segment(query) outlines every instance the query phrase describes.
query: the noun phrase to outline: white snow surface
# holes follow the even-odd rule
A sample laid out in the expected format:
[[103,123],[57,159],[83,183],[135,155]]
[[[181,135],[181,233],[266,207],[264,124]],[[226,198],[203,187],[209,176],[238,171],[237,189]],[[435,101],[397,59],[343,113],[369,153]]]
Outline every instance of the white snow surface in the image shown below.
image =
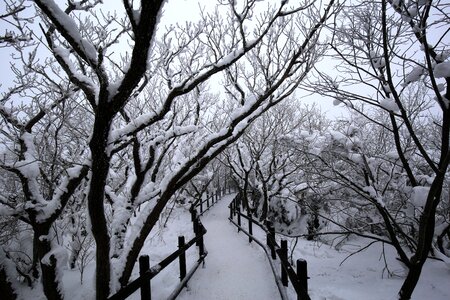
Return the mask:
[[385,98],[380,100],[380,106],[389,111],[396,112],[400,111],[398,106],[394,100],[390,98]]
[[[360,250],[370,242],[366,239],[351,237],[338,246],[300,239],[293,254],[294,260],[301,258],[308,262],[309,294],[312,300],[395,300],[405,277],[405,269],[396,258],[395,248],[385,245],[377,244],[345,260],[351,253]],[[208,254],[204,268],[200,267],[177,299],[188,300],[204,300],[227,299],[232,300],[263,299],[280,299],[269,265],[261,249],[254,243],[249,244],[247,236],[242,233],[237,233],[237,229],[228,220],[228,206],[234,195],[228,195],[221,200],[201,218],[208,231],[205,237],[205,246]],[[187,207],[175,207],[165,228],[156,230],[146,242],[141,254],[150,254],[150,266],[155,267],[164,258],[177,249],[177,237],[184,234],[187,241],[193,238],[192,225]],[[420,279],[411,300],[431,299],[436,300],[450,299],[450,290],[448,286],[450,279],[450,268],[444,262],[428,259],[425,265]],[[78,270],[64,270],[65,298],[73,300],[94,300],[94,265],[91,263],[86,267],[83,284],[80,283]],[[151,283],[153,300],[167,299],[179,281],[178,261],[175,261],[154,278]],[[42,289],[38,285],[34,290],[22,289],[19,299],[45,299]],[[187,270],[191,268],[198,257],[197,247],[193,246],[187,252]],[[265,238],[264,233],[254,226],[254,233],[263,243]],[[289,299],[297,299],[291,285],[287,289]],[[382,253],[384,253],[392,276],[388,276]],[[138,291],[128,299],[133,300],[141,299]],[[132,279],[138,276],[137,266],[133,273]],[[247,229],[247,222],[242,219],[242,226]],[[167,215],[162,218],[163,222]]]
[[435,66],[433,71],[436,78],[445,78],[450,77],[450,62],[443,62],[436,65]]
[[183,300],[206,299],[228,300],[235,299],[253,299],[264,300],[279,299],[280,297],[269,263],[262,249],[254,243],[249,244],[247,237],[242,233],[238,235],[237,228],[228,221],[229,211],[227,207],[232,200],[233,194],[221,200],[203,219],[203,224],[208,231],[205,237],[205,245],[208,252],[205,268],[198,270],[189,283],[189,291],[184,290],[177,299]]

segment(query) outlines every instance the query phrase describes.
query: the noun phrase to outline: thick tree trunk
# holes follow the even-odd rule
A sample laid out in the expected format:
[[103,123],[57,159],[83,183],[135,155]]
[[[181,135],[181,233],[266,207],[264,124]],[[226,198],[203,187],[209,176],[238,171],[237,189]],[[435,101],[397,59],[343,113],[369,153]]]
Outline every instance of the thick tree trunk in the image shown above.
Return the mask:
[[399,299],[404,300],[409,300],[418,282],[423,266],[425,263],[432,248],[436,216],[436,208],[440,200],[443,182],[445,177],[445,171],[436,176],[431,186],[424,209],[420,218],[418,245],[415,255],[411,259],[411,263],[409,266],[409,272],[399,292]]
[[173,193],[164,198],[160,198],[147,219],[144,225],[140,231],[139,236],[132,243],[131,250],[127,253],[126,262],[124,269],[119,279],[121,286],[125,286],[128,282],[131,276],[132,271],[136,261],[147,237],[159,219],[159,217],[165,206]]
[[407,300],[411,299],[412,294],[419,280],[423,265],[423,263],[419,263],[421,264],[415,264],[410,267],[409,270],[408,274],[400,290],[399,295],[399,300]]
[[103,300],[109,296],[110,288],[110,239],[107,226],[104,208],[104,198],[106,181],[109,169],[110,159],[107,149],[108,136],[110,128],[110,117],[104,113],[97,113],[93,133],[91,141],[89,145],[92,157],[92,175],[88,197],[88,207],[92,231],[96,244],[96,299]]
[[2,295],[2,299],[7,300],[13,300],[17,299],[17,296],[13,289],[6,272],[2,266],[0,266],[0,294]]
[[34,227],[34,237],[36,249],[37,254],[40,262],[42,283],[44,291],[45,296],[50,300],[59,300],[63,299],[63,295],[61,293],[56,269],[57,267],[57,263],[56,259],[52,254],[49,258],[45,256],[52,250],[51,243],[47,237],[48,237],[50,229],[50,225],[39,225]]

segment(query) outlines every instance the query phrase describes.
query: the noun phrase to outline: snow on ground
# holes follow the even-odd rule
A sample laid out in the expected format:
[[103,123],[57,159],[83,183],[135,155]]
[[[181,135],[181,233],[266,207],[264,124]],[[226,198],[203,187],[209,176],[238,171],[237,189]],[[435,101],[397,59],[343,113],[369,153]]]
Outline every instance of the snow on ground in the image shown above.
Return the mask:
[[[308,291],[312,300],[392,300],[397,299],[397,295],[405,277],[406,273],[400,262],[396,258],[396,253],[394,248],[388,245],[383,246],[379,243],[371,246],[365,250],[361,250],[372,241],[355,237],[351,237],[336,247],[323,243],[298,239],[295,249],[291,254],[294,239],[288,240],[289,253],[294,260],[301,258],[306,260],[308,264]],[[431,299],[436,300],[445,300],[450,299],[450,269],[445,263],[435,260],[429,259],[424,267],[421,278],[412,296],[413,300]],[[254,225],[253,232],[261,242],[265,242],[265,233]],[[296,294],[290,283],[287,292],[290,299],[296,299]],[[240,234],[242,240],[248,240],[244,234]],[[243,227],[248,228],[247,222],[243,222]],[[276,240],[280,240],[278,234]],[[348,255],[360,251],[354,255]]]
[[233,196],[229,195],[223,199],[209,212],[201,219],[208,231],[205,237],[205,243],[208,254],[205,268],[198,270],[188,284],[190,290],[184,290],[177,299],[184,300],[198,300],[202,299],[231,300],[251,299],[268,300],[279,299],[279,294],[270,266],[264,253],[255,243],[249,244],[248,239],[237,234],[237,228],[228,221],[229,211],[227,207]]
[[[185,236],[185,241],[187,242],[194,237],[193,228],[189,211],[189,205],[177,206],[170,212],[170,208],[160,217],[159,226],[155,226],[155,230],[147,240],[140,255],[149,255],[150,259],[150,267],[157,264],[169,255],[178,249],[178,236]],[[78,270],[67,270],[64,275],[64,284],[66,292],[66,299],[81,300],[90,300],[94,299],[94,264],[92,263],[85,269],[84,281],[82,285],[80,283],[80,274]],[[173,262],[165,269],[160,272],[151,282],[152,300],[166,299],[176,287],[179,282],[179,266],[178,259]],[[198,249],[195,245],[186,251],[187,268],[188,272],[198,258]],[[138,263],[136,263],[131,280],[135,279],[139,276]],[[136,300],[140,299],[139,290],[132,295],[127,299]]]
[[[254,243],[249,244],[247,236],[242,233],[237,233],[237,229],[228,220],[228,206],[233,196],[227,195],[201,218],[208,231],[205,237],[205,246],[208,254],[204,268],[200,267],[188,284],[188,289],[183,290],[178,299],[185,300],[206,300],[225,299],[229,300],[264,299],[280,299],[269,264],[261,248]],[[326,244],[299,239],[293,255],[294,260],[298,258],[306,259],[308,263],[309,293],[312,300],[394,300],[403,281],[405,272],[402,266],[396,259],[395,251],[390,247],[376,244],[341,263],[348,255],[367,245],[368,241],[360,238],[349,238],[337,248]],[[187,241],[193,238],[192,222],[187,207],[176,207],[170,215],[166,227],[155,232],[148,240],[142,254],[150,254],[151,266],[156,264],[177,249],[177,239],[179,235],[185,235]],[[450,269],[444,263],[429,259],[425,266],[420,280],[412,298],[416,300],[422,299],[439,300],[450,299]],[[94,267],[92,263],[85,270],[84,284],[80,285],[79,272],[67,270],[64,275],[64,283],[67,299],[93,299]],[[166,299],[171,293],[179,282],[179,268],[177,259],[151,281],[152,299],[157,300]],[[198,249],[194,245],[187,253],[187,267],[188,271],[198,258]],[[44,299],[42,290],[34,290],[32,295],[22,295],[24,299]],[[261,241],[265,241],[264,233],[254,226],[254,231]],[[290,299],[297,299],[291,286],[287,290]],[[138,291],[128,299],[140,299]],[[385,269],[384,259],[388,262],[389,270]],[[242,219],[243,228],[247,228],[247,223]],[[138,276],[137,266],[133,278]],[[163,224],[167,215],[162,218]],[[393,275],[388,277],[388,271]]]
[[[369,249],[348,258],[344,263],[340,263],[350,254],[361,249],[368,244],[367,240],[356,238],[350,240],[338,251],[326,244],[318,245],[317,243],[299,240],[294,256],[298,258],[303,258],[308,261],[309,289],[311,299],[330,300],[392,300],[397,299],[397,294],[404,280],[405,270],[396,258],[395,251],[391,246],[384,246],[385,259],[383,255],[383,248],[381,244],[372,245]],[[422,276],[414,293],[412,299],[428,299],[439,300],[450,299],[450,269],[441,262],[429,260],[425,266]],[[385,268],[384,259],[389,263],[388,268],[391,273],[391,277]]]

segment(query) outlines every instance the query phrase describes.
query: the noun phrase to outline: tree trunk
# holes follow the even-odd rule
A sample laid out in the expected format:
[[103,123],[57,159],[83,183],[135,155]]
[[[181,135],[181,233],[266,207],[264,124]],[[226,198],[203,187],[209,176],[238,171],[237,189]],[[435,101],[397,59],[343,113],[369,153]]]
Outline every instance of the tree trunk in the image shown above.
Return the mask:
[[10,281],[4,268],[0,265],[0,294],[2,295],[2,299],[7,300],[13,300],[17,299],[17,295],[15,293]]
[[445,177],[445,171],[436,176],[431,186],[424,209],[420,218],[418,246],[415,255],[411,258],[411,262],[408,274],[400,290],[399,295],[399,300],[406,300],[410,299],[419,279],[423,266],[425,263],[432,248],[434,233],[436,213],[436,208],[440,200],[443,182]]
[[[242,201],[243,207],[244,209],[249,207],[248,187],[249,185],[249,172],[245,172],[244,181],[243,192],[243,196]],[[253,202],[252,205],[253,207]]]
[[42,283],[44,291],[45,296],[50,300],[59,300],[63,299],[63,295],[62,295],[60,290],[58,278],[56,273],[57,263],[56,258],[52,255],[44,260],[42,259],[52,250],[51,243],[48,238],[49,233],[50,229],[50,225],[44,224],[45,225],[38,224],[40,225],[34,227],[34,238],[36,249],[37,254],[40,262]]
[[400,290],[399,295],[399,300],[408,300],[410,299],[415,288],[419,280],[423,265],[423,263],[419,263],[417,264],[413,264],[409,269],[408,275],[407,276]]
[[159,219],[160,215],[173,193],[170,193],[157,200],[157,203],[148,217],[145,222],[139,233],[139,235],[132,243],[131,249],[126,254],[126,261],[124,269],[122,273],[119,277],[119,281],[122,286],[126,285],[130,279],[133,268],[138,258],[140,252],[142,248],[147,237]]
[[268,193],[266,183],[263,179],[262,181],[262,187],[263,185],[262,192],[262,198],[263,203],[262,210],[260,218],[260,220],[266,220],[268,216],[269,208],[269,204]]
[[110,157],[107,151],[108,133],[109,135],[111,117],[100,109],[96,116],[92,138],[89,145],[91,150],[92,160],[92,175],[88,197],[88,209],[91,223],[92,233],[96,243],[96,299],[103,300],[109,296],[110,288],[110,239],[108,231],[104,209],[104,198],[106,181],[109,169]]

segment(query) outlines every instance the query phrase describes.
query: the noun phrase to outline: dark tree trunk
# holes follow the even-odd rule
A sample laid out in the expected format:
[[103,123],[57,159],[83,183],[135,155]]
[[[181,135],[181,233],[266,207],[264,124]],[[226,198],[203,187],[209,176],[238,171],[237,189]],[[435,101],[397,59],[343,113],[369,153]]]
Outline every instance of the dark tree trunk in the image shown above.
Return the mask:
[[13,289],[5,270],[0,266],[0,294],[2,295],[2,299],[7,300],[13,300],[17,299],[17,296]]
[[419,228],[418,246],[415,254],[411,259],[411,263],[409,266],[409,272],[400,290],[399,295],[400,300],[409,300],[418,282],[423,266],[425,263],[432,248],[436,216],[436,208],[440,200],[443,182],[445,177],[445,170],[436,176],[430,188],[426,203],[420,219]]
[[418,282],[422,270],[423,264],[413,264],[409,269],[408,275],[407,276],[400,290],[399,295],[399,300],[408,300],[410,299],[415,288]]
[[92,160],[92,175],[88,197],[88,207],[91,223],[92,233],[96,243],[96,299],[103,300],[109,296],[110,272],[110,242],[104,209],[104,202],[105,188],[110,162],[110,157],[107,151],[108,133],[109,135],[111,117],[100,109],[96,116],[92,138],[89,145],[91,150]]
[[136,261],[137,261],[140,252],[148,235],[151,231],[159,219],[159,217],[165,206],[168,201],[173,193],[163,198],[160,198],[150,214],[140,232],[138,237],[134,240],[130,251],[127,255],[126,260],[126,264],[124,270],[119,279],[121,286],[125,286],[128,282],[131,276],[132,271]]
[[[244,209],[247,208],[248,210],[249,204],[248,190],[249,184],[249,172],[245,172],[244,181],[243,194],[242,201],[242,205]],[[252,204],[253,206],[253,203]]]
[[44,291],[45,296],[50,300],[59,300],[63,299],[63,295],[61,293],[57,276],[56,272],[57,264],[56,258],[52,255],[44,260],[43,259],[51,250],[51,243],[47,237],[49,233],[51,224],[40,224],[34,227],[34,238],[36,249],[35,249],[40,262],[42,283]]

